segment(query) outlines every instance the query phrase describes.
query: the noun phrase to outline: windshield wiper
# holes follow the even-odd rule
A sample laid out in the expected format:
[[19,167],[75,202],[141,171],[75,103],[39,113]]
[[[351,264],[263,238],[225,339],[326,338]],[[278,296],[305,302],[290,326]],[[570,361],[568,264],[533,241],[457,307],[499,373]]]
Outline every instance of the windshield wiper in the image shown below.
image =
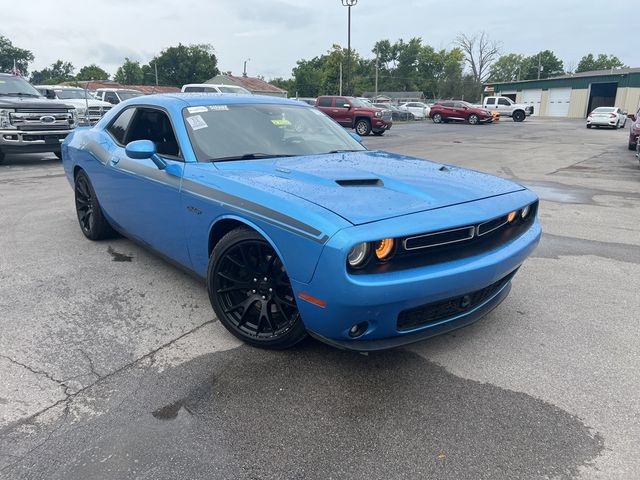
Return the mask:
[[327,154],[345,153],[352,152],[356,152],[361,151],[363,150],[347,149],[339,149],[337,150],[332,150],[328,152],[324,152]]
[[211,159],[210,162],[220,162],[240,160],[267,159],[272,158],[280,158],[296,156],[297,155],[285,154],[273,154],[261,153],[251,153],[235,156],[223,157]]

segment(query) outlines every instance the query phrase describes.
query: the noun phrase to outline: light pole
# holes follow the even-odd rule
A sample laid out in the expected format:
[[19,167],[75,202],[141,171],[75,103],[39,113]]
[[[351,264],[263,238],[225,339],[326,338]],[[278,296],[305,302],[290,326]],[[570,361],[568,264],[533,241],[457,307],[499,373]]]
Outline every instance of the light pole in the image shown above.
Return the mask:
[[350,83],[351,79],[351,48],[350,44],[351,30],[351,7],[355,6],[358,0],[341,0],[343,6],[348,7],[348,41],[347,64],[347,70],[346,91],[347,95],[351,95],[351,87]]
[[243,77],[247,77],[247,72],[246,70],[247,62],[251,60],[250,58],[246,58],[248,59],[244,60],[243,73]]

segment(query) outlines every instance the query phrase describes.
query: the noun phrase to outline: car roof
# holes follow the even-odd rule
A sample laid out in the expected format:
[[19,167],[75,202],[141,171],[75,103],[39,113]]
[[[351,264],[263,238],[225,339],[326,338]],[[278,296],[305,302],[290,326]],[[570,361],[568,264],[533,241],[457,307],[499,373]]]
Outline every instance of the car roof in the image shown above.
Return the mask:
[[36,85],[33,87],[40,89],[52,89],[65,90],[63,89],[70,90],[85,90],[81,87],[78,87],[65,85]]
[[99,88],[95,90],[98,91],[127,91],[139,93],[145,93],[139,90],[123,88]]
[[174,93],[154,94],[136,98],[127,101],[127,103],[135,101],[136,104],[147,104],[167,107],[182,103],[183,107],[211,105],[252,104],[277,104],[313,107],[303,102],[297,101],[293,99],[285,99],[280,97],[253,95],[232,94],[220,93],[205,93],[199,92],[189,93],[178,92]]

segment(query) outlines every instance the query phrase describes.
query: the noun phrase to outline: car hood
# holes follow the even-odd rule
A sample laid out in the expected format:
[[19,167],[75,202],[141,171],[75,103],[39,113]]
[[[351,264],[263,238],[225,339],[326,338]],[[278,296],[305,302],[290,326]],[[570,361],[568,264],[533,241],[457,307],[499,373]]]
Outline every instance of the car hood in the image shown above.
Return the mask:
[[474,171],[380,151],[364,151],[348,153],[286,158],[271,160],[252,160],[215,163],[219,173],[239,182],[255,187],[269,189],[274,188],[316,204],[336,214],[355,225],[473,201],[522,190],[522,186],[494,176]]
[[46,109],[54,107],[58,107],[62,109],[71,109],[73,107],[65,102],[57,100],[49,100],[43,97],[26,97],[4,96],[0,96],[0,108],[23,108]]
[[89,106],[96,107],[112,107],[113,105],[109,103],[94,99],[88,98],[87,100],[83,99],[70,99],[60,100],[60,101],[73,106],[76,107],[86,108],[87,102]]

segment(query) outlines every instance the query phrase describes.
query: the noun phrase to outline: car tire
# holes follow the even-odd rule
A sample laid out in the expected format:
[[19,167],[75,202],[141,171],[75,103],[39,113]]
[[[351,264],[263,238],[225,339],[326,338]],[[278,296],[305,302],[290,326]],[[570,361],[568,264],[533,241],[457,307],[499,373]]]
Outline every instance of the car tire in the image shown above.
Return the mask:
[[241,227],[228,232],[215,246],[210,256],[207,275],[207,288],[211,304],[218,318],[225,328],[236,337],[254,346],[269,349],[285,349],[293,346],[306,337],[307,333],[297,308],[293,290],[284,266],[273,247],[257,232],[248,228]]
[[53,153],[58,159],[62,160],[62,155],[61,151],[54,151]]
[[477,125],[479,123],[479,119],[478,115],[474,114],[470,114],[467,120],[469,124],[473,125]]
[[516,110],[518,111],[513,112],[512,117],[513,121],[516,122],[523,122],[526,116],[524,112],[520,110]]
[[361,136],[367,136],[370,134],[371,130],[371,124],[369,120],[367,119],[359,119],[356,123],[354,128],[355,128],[356,133]]
[[636,150],[636,144],[632,143],[629,143],[628,145],[628,149],[633,151]]
[[5,159],[5,153],[0,151],[0,163],[3,163]]
[[623,121],[623,123],[621,128],[625,128],[626,124],[626,117]]
[[380,130],[378,131],[373,131],[373,134],[376,136],[382,136],[385,132],[384,130]]
[[591,124],[587,124],[586,127],[586,128],[591,129],[592,127],[592,125]]
[[441,114],[439,113],[435,113],[432,118],[433,122],[434,123],[438,124],[443,122],[443,119]]
[[76,211],[80,227],[83,233],[88,239],[96,241],[113,237],[115,232],[104,216],[95,192],[87,175],[82,169],[75,175],[74,187]]

